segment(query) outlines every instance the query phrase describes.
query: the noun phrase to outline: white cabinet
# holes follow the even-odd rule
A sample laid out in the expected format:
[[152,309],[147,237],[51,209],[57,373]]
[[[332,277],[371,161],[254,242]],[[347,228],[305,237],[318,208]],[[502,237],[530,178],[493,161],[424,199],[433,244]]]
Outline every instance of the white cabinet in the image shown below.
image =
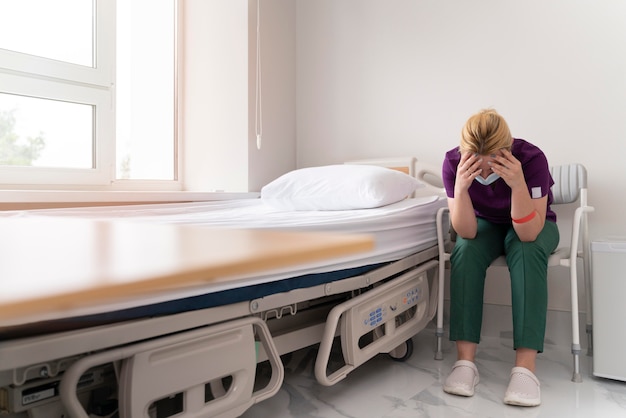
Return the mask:
[[594,376],[626,381],[626,320],[626,237],[618,239],[610,239],[591,242],[593,276],[592,289],[593,323],[593,372]]

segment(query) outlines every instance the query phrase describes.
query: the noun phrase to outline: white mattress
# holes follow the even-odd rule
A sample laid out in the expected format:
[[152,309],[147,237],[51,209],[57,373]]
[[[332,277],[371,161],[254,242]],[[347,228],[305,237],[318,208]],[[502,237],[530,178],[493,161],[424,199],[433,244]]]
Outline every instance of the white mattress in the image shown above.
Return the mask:
[[[371,251],[324,262],[319,262],[272,271],[252,277],[242,276],[222,283],[170,292],[166,295],[158,295],[107,305],[106,310],[122,309],[256,284],[264,283],[307,274],[332,271],[396,260],[436,245],[436,228],[435,221],[437,209],[446,205],[446,200],[438,195],[408,199],[383,207],[370,209],[335,211],[282,211],[274,209],[259,199],[244,199],[220,201],[166,204],[138,205],[0,212],[1,217],[74,217],[123,222],[144,222],[189,224],[214,228],[255,228],[310,231],[331,231],[345,233],[363,233],[373,235],[376,247]],[[80,310],[81,315],[103,312],[102,306]]]

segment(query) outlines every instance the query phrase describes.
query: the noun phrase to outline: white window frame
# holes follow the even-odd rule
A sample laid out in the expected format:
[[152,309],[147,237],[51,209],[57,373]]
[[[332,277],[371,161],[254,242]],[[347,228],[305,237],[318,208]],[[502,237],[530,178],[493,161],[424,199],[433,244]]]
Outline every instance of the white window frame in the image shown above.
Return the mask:
[[[95,45],[94,67],[89,67],[30,55],[8,50],[0,49],[0,82],[1,92],[89,105],[94,107],[94,131],[93,168],[88,169],[0,166],[1,189],[52,190],[181,190],[181,185],[176,174],[174,180],[116,180],[115,130],[116,4],[116,0],[93,0],[95,9]],[[179,161],[174,161],[175,168],[178,172]],[[178,142],[175,137],[172,142],[178,148]],[[176,125],[178,115],[174,115]],[[177,160],[180,152],[175,152]]]
[[4,93],[17,94],[40,98],[57,100],[94,106],[93,117],[95,142],[94,155],[94,168],[84,169],[36,167],[18,167],[6,166],[0,167],[0,175],[4,184],[40,184],[44,185],[77,184],[105,184],[109,181],[110,173],[110,167],[113,162],[114,142],[100,139],[111,137],[111,128],[114,124],[110,93],[109,89],[80,86],[74,84],[8,74],[0,74],[0,85],[7,86],[2,89]]

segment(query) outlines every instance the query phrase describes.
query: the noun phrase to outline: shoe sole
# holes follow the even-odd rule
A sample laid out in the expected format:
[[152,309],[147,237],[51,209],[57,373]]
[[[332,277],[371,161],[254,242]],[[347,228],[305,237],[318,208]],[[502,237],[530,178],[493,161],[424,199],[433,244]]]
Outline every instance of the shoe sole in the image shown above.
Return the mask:
[[474,395],[474,390],[468,391],[470,390],[465,390],[461,388],[455,387],[447,387],[443,387],[444,392],[448,393],[449,394],[467,397],[470,397]]
[[519,398],[512,395],[507,395],[504,400],[504,403],[509,405],[518,406],[528,406],[530,407],[535,406],[539,406],[541,402],[540,399],[531,399]]
[[471,389],[466,389],[462,387],[452,386],[448,386],[444,385],[443,388],[444,392],[448,393],[449,394],[467,397],[469,397],[473,396],[475,392],[475,388],[478,383],[479,379],[478,380],[475,376],[474,380],[473,385]]

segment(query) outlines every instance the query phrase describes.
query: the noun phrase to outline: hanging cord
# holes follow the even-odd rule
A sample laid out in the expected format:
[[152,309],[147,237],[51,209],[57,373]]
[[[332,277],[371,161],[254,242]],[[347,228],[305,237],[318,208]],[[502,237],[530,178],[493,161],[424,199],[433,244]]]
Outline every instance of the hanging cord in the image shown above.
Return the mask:
[[257,148],[260,150],[262,145],[262,114],[261,91],[261,57],[260,46],[261,48],[260,39],[260,0],[257,0],[257,15],[256,38],[256,89],[255,128]]

